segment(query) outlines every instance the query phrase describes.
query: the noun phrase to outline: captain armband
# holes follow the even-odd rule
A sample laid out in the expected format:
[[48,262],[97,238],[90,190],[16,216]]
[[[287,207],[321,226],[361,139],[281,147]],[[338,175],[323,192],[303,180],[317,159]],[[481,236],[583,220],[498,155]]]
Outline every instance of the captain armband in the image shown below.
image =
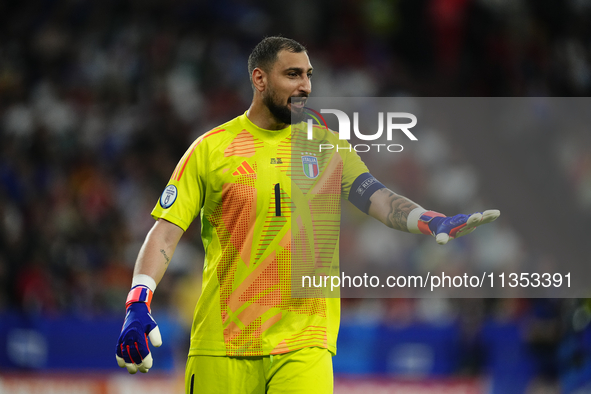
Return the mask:
[[348,199],[353,205],[363,212],[367,214],[370,206],[370,198],[376,191],[386,187],[369,173],[363,173],[356,178],[351,187]]

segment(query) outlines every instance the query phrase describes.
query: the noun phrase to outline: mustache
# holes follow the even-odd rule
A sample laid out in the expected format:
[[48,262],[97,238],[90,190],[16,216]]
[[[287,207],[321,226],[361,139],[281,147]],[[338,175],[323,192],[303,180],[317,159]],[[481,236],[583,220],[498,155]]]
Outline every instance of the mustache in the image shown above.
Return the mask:
[[288,102],[291,103],[294,98],[299,100],[296,101],[303,101],[298,99],[306,99],[310,96],[307,94],[303,93],[297,96],[293,96],[289,98]]

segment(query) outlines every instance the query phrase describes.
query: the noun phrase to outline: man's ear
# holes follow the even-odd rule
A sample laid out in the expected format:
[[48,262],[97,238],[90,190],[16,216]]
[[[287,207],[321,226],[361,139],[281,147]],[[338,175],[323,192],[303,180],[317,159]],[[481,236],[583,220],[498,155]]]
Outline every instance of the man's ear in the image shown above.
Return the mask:
[[256,90],[260,92],[264,91],[266,87],[267,83],[267,76],[265,72],[259,68],[255,68],[252,73],[252,82],[255,89]]

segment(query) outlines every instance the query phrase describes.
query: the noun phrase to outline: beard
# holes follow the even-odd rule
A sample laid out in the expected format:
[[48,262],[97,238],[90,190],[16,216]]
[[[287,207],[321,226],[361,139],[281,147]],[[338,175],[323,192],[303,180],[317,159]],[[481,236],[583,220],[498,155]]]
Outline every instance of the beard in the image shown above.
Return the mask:
[[269,110],[274,118],[278,121],[285,124],[290,124],[302,122],[305,118],[305,114],[302,108],[294,111],[290,110],[287,104],[283,105],[281,104],[279,99],[277,99],[273,91],[272,91],[267,95],[263,98],[263,103]]

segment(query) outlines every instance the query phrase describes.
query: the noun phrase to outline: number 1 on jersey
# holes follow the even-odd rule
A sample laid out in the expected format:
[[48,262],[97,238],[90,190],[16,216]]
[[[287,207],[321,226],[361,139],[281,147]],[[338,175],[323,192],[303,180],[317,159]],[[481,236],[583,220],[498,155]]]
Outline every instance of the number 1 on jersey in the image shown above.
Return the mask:
[[281,211],[280,188],[280,184],[278,183],[276,184],[275,185],[274,191],[275,199],[275,206],[276,216],[281,216]]

